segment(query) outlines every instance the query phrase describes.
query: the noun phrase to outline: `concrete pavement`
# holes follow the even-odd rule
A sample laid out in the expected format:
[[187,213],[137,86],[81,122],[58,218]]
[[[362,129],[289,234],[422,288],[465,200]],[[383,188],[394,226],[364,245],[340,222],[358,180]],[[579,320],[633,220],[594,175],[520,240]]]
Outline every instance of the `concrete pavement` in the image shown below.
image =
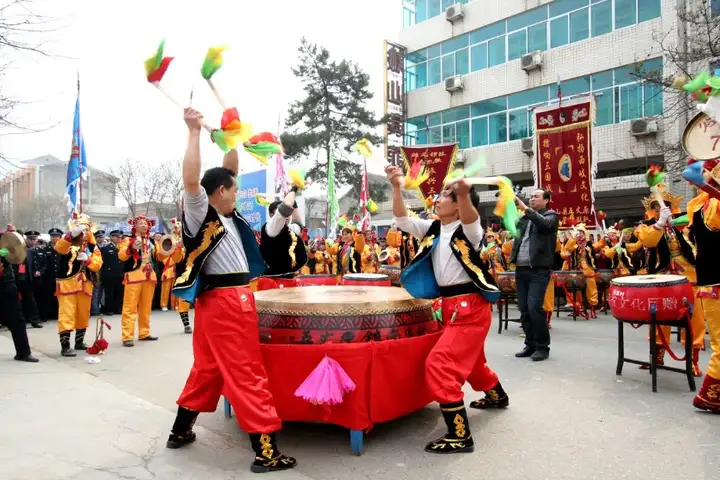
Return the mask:
[[[611,316],[589,321],[553,320],[551,360],[535,363],[512,356],[523,345],[516,323],[500,336],[493,328],[487,340],[487,356],[510,395],[511,405],[506,411],[471,412],[470,422],[477,448],[473,454],[444,457],[423,453],[422,446],[444,432],[436,404],[407,417],[378,426],[365,437],[365,455],[351,456],[347,431],[326,425],[288,424],[279,437],[282,450],[298,458],[299,466],[293,471],[275,474],[278,478],[327,480],[342,479],[413,480],[489,479],[706,479],[716,478],[720,467],[720,417],[693,410],[685,376],[669,372],[659,372],[659,393],[651,394],[649,374],[626,364],[623,377],[615,377],[616,325]],[[42,329],[28,330],[34,353],[42,359],[38,365],[13,362],[13,348],[7,332],[0,334],[0,480],[90,479],[221,479],[252,478],[248,468],[253,456],[248,441],[235,422],[224,418],[221,406],[216,413],[201,415],[196,427],[199,442],[178,452],[163,447],[175,415],[175,403],[192,361],[191,336],[184,334],[176,312],[153,313],[153,331],[161,340],[124,349],[120,343],[119,316],[107,318],[114,327],[107,335],[111,346],[99,365],[86,364],[83,354],[73,359],[60,358],[55,325],[52,321]],[[635,358],[647,357],[646,329],[626,329],[626,353]],[[703,352],[702,365],[707,363],[708,352]],[[477,395],[465,388],[471,399]]]

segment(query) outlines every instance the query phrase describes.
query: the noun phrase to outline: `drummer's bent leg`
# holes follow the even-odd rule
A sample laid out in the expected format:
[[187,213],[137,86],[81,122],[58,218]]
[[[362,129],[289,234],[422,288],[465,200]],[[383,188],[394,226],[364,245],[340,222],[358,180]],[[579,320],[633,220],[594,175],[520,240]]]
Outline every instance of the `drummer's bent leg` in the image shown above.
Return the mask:
[[596,307],[598,303],[598,293],[597,286],[595,278],[586,277],[586,296],[588,303],[592,307]]
[[708,325],[708,329],[710,333],[710,343],[712,352],[703,384],[701,390],[695,398],[693,404],[698,408],[711,411],[715,413],[720,413],[720,299],[714,298],[702,298],[702,305]]

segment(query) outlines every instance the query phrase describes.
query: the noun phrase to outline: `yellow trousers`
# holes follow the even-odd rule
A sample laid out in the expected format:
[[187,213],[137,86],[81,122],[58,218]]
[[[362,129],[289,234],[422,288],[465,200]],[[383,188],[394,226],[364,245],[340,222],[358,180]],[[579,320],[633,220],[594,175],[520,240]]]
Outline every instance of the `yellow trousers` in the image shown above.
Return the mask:
[[163,308],[174,309],[177,305],[177,297],[171,294],[172,288],[175,280],[175,278],[168,279],[162,280],[161,285],[161,292],[160,307]]
[[66,332],[81,329],[87,329],[91,312],[92,290],[90,295],[82,291],[76,293],[57,296],[58,302],[58,333]]
[[554,311],[555,295],[555,288],[554,279],[551,277],[546,288],[543,304],[543,309],[546,313]]
[[150,336],[150,317],[152,306],[153,297],[156,284],[150,280],[125,285],[122,312],[122,342],[134,339],[136,320],[139,327],[139,340]]
[[[691,326],[693,338],[692,343],[694,347],[701,348],[704,344],[705,332],[706,334],[705,319],[706,315],[704,311],[704,306],[710,301],[718,302],[718,300],[708,299],[702,299],[697,297],[697,290],[694,286],[693,289],[696,296],[695,297],[693,315],[691,319]],[[668,343],[670,343],[671,337],[671,327],[667,326],[658,327],[659,329]],[[658,335],[656,339],[656,345],[663,345],[660,336]],[[683,329],[683,335],[682,342],[685,343],[685,332]]]
[[183,300],[178,298],[178,313],[188,313],[190,309],[190,304],[187,302]]
[[720,299],[706,298],[700,298],[701,306],[708,324],[708,328],[710,335],[710,344],[712,349],[712,353],[706,374],[715,379],[720,379]]

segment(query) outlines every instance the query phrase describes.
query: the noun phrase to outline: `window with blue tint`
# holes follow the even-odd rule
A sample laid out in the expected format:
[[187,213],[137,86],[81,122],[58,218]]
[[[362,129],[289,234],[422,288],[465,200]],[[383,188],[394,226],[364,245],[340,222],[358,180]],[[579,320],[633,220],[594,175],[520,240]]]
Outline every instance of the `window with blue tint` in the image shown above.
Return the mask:
[[433,85],[441,82],[442,78],[441,65],[441,61],[438,57],[428,62],[428,85]]
[[453,52],[468,46],[468,35],[462,35],[446,41],[441,44],[441,53],[445,54]]
[[619,29],[625,27],[635,24],[637,19],[636,0],[615,0],[615,29]]
[[468,48],[455,52],[455,65],[456,75],[463,75],[469,73],[469,50]]
[[469,105],[462,106],[447,110],[442,113],[442,123],[446,124],[447,123],[454,122],[460,120],[467,119],[470,115],[470,110]]
[[411,127],[414,127],[414,129],[422,129],[426,127],[426,119],[425,115],[420,117],[416,117],[408,119],[407,122]]
[[528,28],[528,52],[538,51],[538,50],[542,51],[547,49],[547,23],[545,22]]
[[544,86],[514,94],[508,96],[507,104],[509,109],[520,107],[524,107],[548,101],[548,86]]
[[507,142],[507,115],[504,111],[503,113],[490,116],[489,119],[489,143],[492,144]]
[[640,0],[638,3],[639,10],[638,11],[638,22],[641,22],[660,17],[661,15],[661,0]]
[[599,73],[592,75],[592,89],[596,90],[613,86],[613,71],[607,71]]
[[501,97],[495,99],[487,100],[475,103],[471,105],[471,116],[473,117],[485,115],[495,113],[506,110],[507,106],[507,97]]
[[711,12],[712,16],[720,14],[720,0],[711,0],[710,9],[711,7]]
[[527,53],[527,46],[526,30],[520,30],[507,36],[508,42],[508,61],[511,61],[515,59],[519,58]]
[[588,92],[590,91],[590,77],[586,76],[562,82],[561,83],[561,92],[563,97],[568,97],[570,96]]
[[442,126],[442,141],[445,143],[451,143],[455,142],[455,123],[451,124]]
[[521,108],[519,109],[508,112],[510,132],[509,140],[517,140],[529,136],[528,121],[528,112],[526,108]]
[[419,23],[427,19],[427,0],[415,0],[415,23]]
[[442,143],[442,128],[440,127],[436,127],[429,129],[429,143],[432,144],[437,144]]
[[574,12],[569,16],[570,30],[570,43],[581,41],[587,39],[589,36],[589,8],[584,8],[584,9]]
[[434,113],[427,116],[427,122],[428,126],[436,126],[441,124],[442,122],[442,115],[439,111],[438,113]]
[[613,123],[614,104],[613,99],[613,89],[611,88],[596,93],[602,93],[602,95],[595,95],[596,105],[596,126],[608,125]]
[[428,18],[431,18],[440,14],[442,10],[441,5],[441,0],[428,0]]
[[438,57],[441,55],[441,48],[440,44],[436,44],[438,45],[434,45],[427,48],[427,58],[430,59]]
[[548,19],[548,12],[547,5],[539,8],[531,10],[507,19],[507,31],[510,32],[544,21]]
[[663,94],[661,85],[651,82],[646,82],[643,84],[644,94],[644,116],[658,116],[662,115],[663,107]]
[[550,23],[550,30],[551,48],[559,47],[568,44],[568,16],[564,16],[552,20]]
[[426,61],[428,58],[426,49],[422,49],[411,53],[406,56],[406,61],[409,63],[415,63],[415,64]]
[[488,61],[487,54],[487,43],[482,43],[482,44],[474,46],[470,49],[471,53],[471,70],[476,71],[487,68]]
[[484,146],[489,144],[488,130],[488,117],[484,117],[471,120],[472,133],[471,144],[474,147],[480,146]]
[[505,36],[499,37],[489,41],[488,44],[488,63],[489,67],[491,67],[502,64],[506,62],[505,47]]
[[645,77],[650,77],[660,79],[663,77],[663,63],[662,58],[658,58],[645,61],[640,63],[637,68],[640,73]]
[[642,117],[642,109],[643,105],[642,98],[642,86],[638,84],[625,86],[620,88],[620,116],[619,121],[624,121]]
[[443,11],[455,3],[456,3],[455,0],[442,0],[442,9]]
[[506,33],[506,25],[505,21],[501,21],[487,26],[474,31],[469,33],[470,41],[470,45],[475,44],[495,37]]
[[415,77],[414,79],[415,83],[414,88],[422,88],[428,85],[427,80],[427,63],[423,63],[415,66]]
[[470,122],[466,120],[456,123],[456,130],[455,134],[456,136],[456,140],[459,144],[459,148],[463,149],[470,147]]
[[428,142],[428,130],[426,129],[422,129],[424,130],[419,130],[416,134],[416,144],[421,144],[419,145],[427,144]]
[[549,15],[551,18],[555,16],[561,15],[585,6],[589,4],[589,0],[555,0],[550,3],[549,8]]
[[442,78],[443,80],[454,75],[455,75],[455,63],[454,54],[450,53],[442,57]]
[[605,0],[604,2],[596,4],[591,7],[591,14],[592,24],[591,33],[593,37],[609,33],[612,29],[612,0]]

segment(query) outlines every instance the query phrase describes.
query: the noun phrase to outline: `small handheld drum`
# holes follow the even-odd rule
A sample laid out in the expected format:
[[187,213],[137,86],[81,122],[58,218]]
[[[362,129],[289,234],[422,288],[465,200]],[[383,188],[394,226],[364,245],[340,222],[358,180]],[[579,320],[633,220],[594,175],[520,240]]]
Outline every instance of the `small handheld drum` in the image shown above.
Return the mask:
[[389,276],[385,274],[370,274],[361,273],[357,274],[347,274],[342,277],[342,285],[354,285],[377,286],[384,286],[388,287],[391,286],[391,281]]
[[507,294],[513,294],[517,292],[516,283],[515,271],[507,271],[505,272],[498,272],[496,281],[501,292]]
[[263,291],[254,295],[259,319],[260,339],[262,343],[288,344],[354,343],[391,340],[419,336],[439,331],[440,327],[433,315],[432,302],[428,300],[414,299],[405,289],[361,286],[313,286],[301,288]]
[[681,311],[694,303],[694,293],[691,285],[685,277],[676,275],[642,275],[621,277],[613,279],[609,290],[608,301],[613,316],[618,319],[640,323],[650,323],[651,311],[651,304],[656,306],[656,321],[672,321],[680,319],[684,313]]
[[560,271],[555,271],[551,274],[555,279],[557,285],[564,286],[569,289],[572,289],[574,287],[577,289],[581,289],[585,287],[585,277],[583,271],[567,270],[558,270]]
[[390,279],[392,286],[401,286],[401,282],[400,278],[401,274],[401,270],[399,266],[381,265],[379,272],[381,274],[387,275]]
[[597,272],[597,280],[596,280],[598,288],[605,288],[609,287],[611,282],[614,277],[614,271],[611,269],[598,269]]
[[313,286],[334,286],[338,284],[337,276],[329,274],[313,274],[309,275],[300,275],[296,277],[296,282],[298,287]]

